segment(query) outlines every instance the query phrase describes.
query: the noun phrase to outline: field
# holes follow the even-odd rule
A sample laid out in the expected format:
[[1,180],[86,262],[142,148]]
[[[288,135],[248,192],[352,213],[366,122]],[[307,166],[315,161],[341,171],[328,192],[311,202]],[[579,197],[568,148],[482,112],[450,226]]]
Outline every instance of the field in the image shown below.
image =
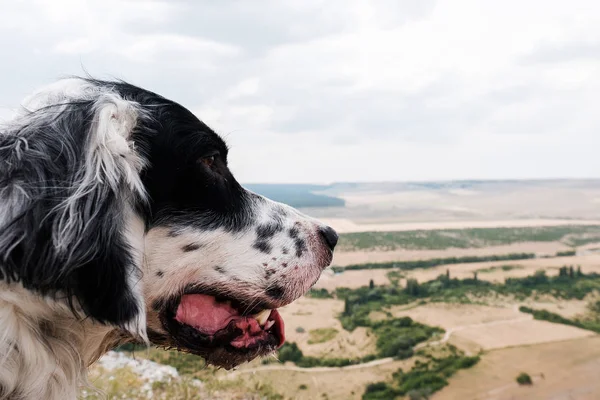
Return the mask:
[[422,229],[458,229],[468,227],[514,227],[517,221],[526,226],[550,226],[552,221],[579,220],[600,220],[598,201],[600,197],[600,180],[524,180],[520,181],[479,181],[423,182],[343,183],[331,185],[320,189],[317,193],[343,199],[346,207],[328,208],[312,208],[307,210],[311,215],[328,220],[341,231],[354,231],[358,224],[360,231],[397,231],[399,226],[413,224],[409,230]]
[[576,224],[566,225],[553,226],[523,227],[466,228],[458,229],[419,230],[399,231],[343,233],[339,243],[339,249],[341,253],[354,250],[367,251],[380,250],[387,251],[399,249],[410,250],[433,250],[481,248],[519,243],[549,243],[556,242],[569,247],[579,246],[600,241],[600,225],[580,225]]
[[[508,277],[520,277],[530,275],[537,270],[544,269],[550,274],[557,274],[558,268],[566,264],[578,265],[590,272],[600,272],[600,254],[594,253],[580,256],[549,258],[543,258],[515,261],[486,262],[446,265],[442,265],[434,268],[420,269],[403,272],[404,278],[412,277],[420,281],[431,280],[450,269],[452,277],[463,278],[472,277],[475,271],[494,269],[489,272],[478,272],[478,278],[482,280],[495,281],[502,281]],[[389,284],[388,269],[366,269],[364,270],[352,270],[337,274],[327,270],[314,287],[332,290],[338,287],[347,287],[354,288],[366,285],[372,278],[376,284]],[[502,266],[510,265],[515,268],[503,271]]]
[[[569,399],[586,400],[593,400],[598,398],[600,391],[600,382],[597,378],[600,367],[600,337],[594,336],[564,341],[508,348],[486,352],[479,363],[470,370],[458,372],[450,381],[450,385],[434,396],[433,400],[456,400],[460,399],[479,400],[542,399],[565,400]],[[514,380],[520,372],[527,372],[533,377],[533,386],[520,386]]]
[[[553,391],[572,394],[576,398],[592,398],[600,393],[600,388],[591,384],[580,390],[567,379],[568,373],[561,371],[560,379],[553,383],[539,383],[542,374],[547,378],[557,372],[560,365],[573,365],[574,369],[589,374],[592,369],[591,364],[580,361],[582,350],[575,352],[561,351],[562,361],[544,365],[543,358],[551,358],[553,349],[571,348],[579,343],[591,343],[600,348],[596,333],[576,327],[536,320],[530,315],[519,311],[520,305],[547,310],[571,319],[588,315],[588,305],[595,296],[591,294],[582,299],[562,299],[549,295],[538,295],[522,298],[500,295],[478,298],[468,304],[424,301],[389,307],[369,313],[369,318],[374,321],[406,317],[423,324],[442,327],[446,331],[442,336],[431,340],[418,348],[442,348],[453,345],[465,355],[480,355],[482,362],[471,369],[460,371],[448,381],[450,385],[433,395],[432,399],[543,398]],[[566,265],[580,266],[586,273],[600,273],[600,255],[593,252],[596,243],[566,246],[561,240],[588,234],[588,230],[573,225],[546,229],[547,241],[534,241],[525,234],[526,243],[515,243],[508,245],[460,249],[420,250],[418,259],[427,259],[426,254],[438,257],[452,256],[470,255],[508,254],[517,251],[534,251],[539,257],[533,259],[455,264],[423,269],[402,270],[397,284],[404,287],[408,279],[414,278],[423,283],[448,273],[454,278],[471,280],[476,271],[479,279],[500,283],[507,278],[520,278],[534,275],[536,271],[543,270],[550,276],[558,276],[560,268]],[[337,384],[334,369],[301,370],[289,365],[281,366],[276,370],[253,367],[251,371],[234,376],[249,383],[259,381],[267,382],[290,398],[314,398],[318,395],[330,398],[362,398],[356,386],[374,378],[374,370],[378,376],[375,381],[391,381],[396,362],[390,359],[371,367],[367,364],[359,370],[355,365],[337,370],[353,382],[346,386]],[[364,355],[373,350],[373,338],[361,326],[350,333],[341,328],[336,314],[342,313],[342,302],[334,299],[302,299],[285,309],[285,319],[292,328],[305,325],[312,329],[330,327],[339,332],[327,342],[318,345],[331,349],[339,349],[329,353],[315,351],[317,345],[308,343],[309,334],[290,333],[290,340],[297,342],[300,348],[308,354],[329,357],[341,354],[352,356]],[[332,292],[342,287],[355,288],[369,285],[371,280],[374,286],[390,285],[389,269],[361,269],[325,274],[316,286]],[[506,357],[515,357],[522,352],[526,354],[535,352],[537,358],[523,364],[516,364],[499,379],[493,369],[495,365],[504,365]],[[524,365],[535,381],[532,387],[521,388],[514,380],[521,371],[517,365]],[[289,385],[278,385],[280,373]],[[489,381],[477,382],[479,375],[486,375]],[[353,343],[364,352],[350,351]],[[359,338],[370,339],[370,347],[361,342]],[[344,338],[359,333],[351,341]],[[584,392],[592,397],[582,397]],[[490,237],[496,234],[492,229]],[[406,365],[403,370],[411,370]],[[519,228],[520,235],[525,231]]]
[[[154,398],[265,399],[386,399],[391,398],[430,399],[600,399],[600,385],[595,378],[600,370],[600,314],[591,307],[600,297],[600,276],[600,181],[552,181],[548,182],[476,182],[439,184],[342,184],[300,188],[322,198],[302,195],[302,201],[325,201],[327,208],[306,208],[312,215],[324,217],[342,234],[333,262],[335,268],[326,270],[315,286],[316,292],[281,309],[290,351],[277,357],[240,366],[235,372],[215,371],[192,357],[154,351],[136,353],[136,357],[149,359],[175,367],[177,378],[166,373],[153,383],[130,372],[130,366],[117,372],[127,379],[130,399],[146,399],[151,388]],[[94,381],[109,394],[123,392],[109,379],[116,371],[97,367]],[[523,306],[549,314],[551,322],[534,317],[537,313],[521,311]],[[531,376],[532,385],[520,385],[515,380],[521,372]],[[345,207],[337,207],[330,198],[343,200]]]
[[[316,299],[303,298],[282,309],[282,316],[286,322],[286,336],[288,341],[297,343],[306,355],[324,357],[340,354],[344,354],[350,358],[360,357],[372,353],[374,349],[374,336],[367,336],[367,329],[360,328],[350,332],[343,329],[337,315],[343,311],[343,301],[335,299]],[[328,330],[335,330],[335,334],[330,334],[315,343],[310,342],[315,336],[315,332],[319,330]]]
[[266,383],[280,393],[284,393],[286,398],[302,400],[323,399],[361,399],[364,389],[369,383],[383,379],[390,378],[394,372],[401,368],[408,369],[412,367],[414,359],[402,361],[394,361],[357,368],[353,366],[342,368],[333,368],[329,369],[317,368],[316,371],[287,368],[258,369],[251,372],[234,374],[234,379],[243,379],[247,386],[251,387],[257,384]]

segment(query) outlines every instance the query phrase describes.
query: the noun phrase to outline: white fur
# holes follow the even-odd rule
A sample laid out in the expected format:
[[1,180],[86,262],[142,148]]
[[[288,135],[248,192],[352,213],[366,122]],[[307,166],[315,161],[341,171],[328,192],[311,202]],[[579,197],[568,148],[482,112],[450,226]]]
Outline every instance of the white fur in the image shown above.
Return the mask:
[[[317,228],[324,226],[317,221],[287,206],[261,197],[261,201],[255,202],[254,211],[256,218],[253,224],[243,231],[235,233],[227,232],[221,229],[213,230],[197,230],[191,226],[180,231],[173,237],[169,228],[155,228],[150,230],[146,237],[146,258],[144,280],[146,302],[150,304],[154,299],[175,296],[191,283],[197,283],[205,287],[226,287],[236,296],[251,299],[271,301],[265,297],[265,293],[271,286],[284,286],[291,294],[281,302],[288,303],[303,295],[316,281],[322,272],[323,264],[319,250],[320,245],[314,243],[318,235]],[[273,250],[267,255],[253,247],[257,234],[255,230],[257,226],[272,222],[270,217],[276,209],[285,210],[285,215],[280,223],[284,228],[269,240]],[[298,228],[307,240],[307,249],[301,257],[296,257],[294,244],[288,233],[292,227]],[[183,247],[190,244],[196,244],[200,246],[197,250],[186,252],[182,251]],[[265,277],[267,270],[274,272],[269,278]],[[163,332],[162,327],[152,326],[156,331]],[[216,272],[215,266],[219,267],[223,272]],[[282,252],[284,248],[288,249],[287,255]],[[162,273],[161,277],[156,276],[158,271]]]
[[146,326],[147,323],[144,297],[143,292],[143,268],[145,247],[144,238],[144,221],[129,208],[127,217],[128,221],[126,225],[127,229],[126,236],[127,240],[131,247],[133,253],[132,255],[136,266],[140,266],[129,271],[128,282],[136,300],[137,306],[140,311],[136,318],[126,324],[124,328],[146,344],[149,344]]
[[[46,399],[50,400],[67,399],[75,399],[79,385],[85,384],[87,367],[104,352],[103,343],[110,342],[112,328],[93,323],[89,320],[79,321],[74,318],[72,312],[62,303],[36,295],[17,284],[6,285],[0,281],[0,399],[20,400]],[[2,389],[11,393],[11,397],[3,397]]]

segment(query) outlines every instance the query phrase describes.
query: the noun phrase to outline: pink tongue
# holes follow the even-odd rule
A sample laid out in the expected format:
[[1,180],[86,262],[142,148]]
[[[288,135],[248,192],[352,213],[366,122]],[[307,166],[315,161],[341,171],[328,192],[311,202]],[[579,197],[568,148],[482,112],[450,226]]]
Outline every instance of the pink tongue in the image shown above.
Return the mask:
[[225,303],[219,303],[211,296],[196,294],[183,296],[177,310],[175,319],[179,322],[193,327],[207,334],[212,334],[226,327],[231,320],[239,315],[235,309]]

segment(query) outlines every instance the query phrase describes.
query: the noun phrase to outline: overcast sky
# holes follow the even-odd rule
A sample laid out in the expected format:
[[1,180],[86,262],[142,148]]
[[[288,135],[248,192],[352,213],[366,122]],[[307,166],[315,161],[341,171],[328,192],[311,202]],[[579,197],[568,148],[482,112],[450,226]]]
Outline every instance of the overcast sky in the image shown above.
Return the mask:
[[53,0],[49,1],[3,1],[0,17],[0,117],[5,118],[29,92],[64,75],[89,73],[100,78],[118,77],[160,93],[181,103],[225,137],[231,147],[230,165],[240,182],[311,182],[578,177],[594,177],[600,174],[600,3],[596,0],[394,0],[196,1]]

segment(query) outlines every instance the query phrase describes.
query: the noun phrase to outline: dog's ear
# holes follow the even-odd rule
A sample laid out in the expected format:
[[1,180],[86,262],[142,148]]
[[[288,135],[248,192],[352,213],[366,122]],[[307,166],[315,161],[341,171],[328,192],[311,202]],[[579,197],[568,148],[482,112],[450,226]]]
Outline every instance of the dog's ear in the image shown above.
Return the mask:
[[141,290],[141,252],[143,225],[134,210],[145,200],[139,173],[143,166],[143,158],[134,150],[131,136],[142,116],[139,106],[112,93],[91,88],[82,99],[63,99],[59,104],[47,104],[21,116],[0,135],[0,279],[21,284],[44,295],[60,296],[74,308],[101,322],[116,325],[145,337],[145,312]]

